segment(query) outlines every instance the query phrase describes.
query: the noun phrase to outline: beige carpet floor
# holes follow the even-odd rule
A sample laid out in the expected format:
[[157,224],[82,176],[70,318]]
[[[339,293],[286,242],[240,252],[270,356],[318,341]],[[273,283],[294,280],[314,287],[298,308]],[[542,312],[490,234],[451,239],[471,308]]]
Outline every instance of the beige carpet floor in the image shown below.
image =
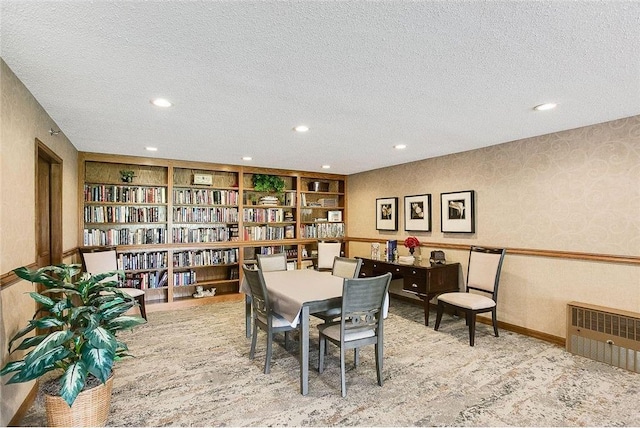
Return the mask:
[[[266,343],[264,332],[259,335],[257,354],[254,361],[248,359],[250,341],[244,335],[244,303],[224,303],[177,311],[150,313],[148,324],[121,335],[136,357],[118,363],[108,424],[112,426],[489,426],[640,426],[640,375],[569,354],[562,348],[534,339],[505,331],[495,339],[490,326],[479,324],[475,347],[469,347],[465,321],[445,315],[439,332],[424,326],[421,308],[393,299],[385,328],[384,387],[377,386],[373,346],[361,350],[361,366],[347,369],[347,398],[340,397],[339,352],[332,346],[323,375],[317,374],[317,330],[312,326],[310,389],[309,396],[300,396],[297,342],[286,351],[280,338],[274,348],[273,365],[269,376],[262,373]],[[22,426],[41,426],[46,424],[42,401],[39,397],[22,422]]]

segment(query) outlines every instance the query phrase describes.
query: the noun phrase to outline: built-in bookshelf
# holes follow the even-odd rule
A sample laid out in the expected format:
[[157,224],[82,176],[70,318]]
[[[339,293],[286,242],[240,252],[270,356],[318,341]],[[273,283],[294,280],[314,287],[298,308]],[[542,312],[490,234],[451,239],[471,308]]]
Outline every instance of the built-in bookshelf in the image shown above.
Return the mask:
[[[289,268],[300,268],[313,263],[317,239],[339,239],[346,235],[346,177],[340,175],[244,167],[240,166],[88,153],[80,153],[79,160],[81,207],[81,246],[116,246],[119,264],[125,272],[125,285],[145,290],[145,299],[150,303],[159,303],[146,308],[153,310],[187,304],[191,305],[240,298],[241,265],[255,263],[256,254],[286,253]],[[285,186],[277,193],[254,186],[255,174],[277,176]],[[134,179],[125,182],[119,171],[133,171]]]

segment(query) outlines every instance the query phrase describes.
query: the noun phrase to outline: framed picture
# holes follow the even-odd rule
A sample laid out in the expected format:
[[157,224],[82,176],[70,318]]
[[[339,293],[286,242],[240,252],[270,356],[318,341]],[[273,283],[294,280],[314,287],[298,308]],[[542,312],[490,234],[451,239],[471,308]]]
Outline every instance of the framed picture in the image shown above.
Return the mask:
[[342,222],[342,211],[328,211],[327,218],[329,223],[330,222]]
[[431,231],[431,195],[429,194],[422,195],[404,196],[404,219],[405,217],[404,228],[407,231]]
[[441,229],[443,233],[475,233],[474,203],[474,190],[466,191],[447,193],[441,193]]
[[397,210],[397,204],[398,200],[397,196],[392,198],[380,198],[376,199],[376,230],[385,230],[396,231],[398,227]]

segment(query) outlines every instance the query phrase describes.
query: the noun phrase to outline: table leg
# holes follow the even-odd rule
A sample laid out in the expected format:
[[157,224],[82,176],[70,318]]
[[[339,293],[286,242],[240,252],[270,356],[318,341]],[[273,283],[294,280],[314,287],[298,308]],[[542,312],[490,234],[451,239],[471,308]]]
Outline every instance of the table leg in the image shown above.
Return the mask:
[[245,295],[245,320],[246,336],[248,339],[251,335],[251,299],[249,295]]
[[424,298],[424,306],[425,322],[425,326],[428,326],[429,324],[429,315],[430,309],[429,302],[432,297],[433,299],[433,296],[426,295]]
[[309,307],[303,304],[300,314],[300,391],[302,395],[308,395],[309,371]]

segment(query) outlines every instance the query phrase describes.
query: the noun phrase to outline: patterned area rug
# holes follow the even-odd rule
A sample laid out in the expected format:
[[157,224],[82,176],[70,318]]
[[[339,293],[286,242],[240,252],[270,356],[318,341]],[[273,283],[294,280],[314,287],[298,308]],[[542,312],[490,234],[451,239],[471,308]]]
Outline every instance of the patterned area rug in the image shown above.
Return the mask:
[[[505,331],[496,339],[490,326],[479,324],[474,348],[468,346],[468,333],[463,320],[445,315],[439,332],[433,331],[434,314],[428,327],[423,326],[423,309],[394,299],[385,326],[384,387],[377,386],[373,346],[361,349],[361,364],[354,369],[351,353],[347,367],[347,398],[340,396],[339,351],[331,345],[324,374],[317,373],[317,321],[312,318],[309,396],[300,396],[297,341],[284,350],[282,336],[276,338],[271,374],[262,374],[267,337],[260,331],[255,360],[248,359],[250,340],[244,336],[244,306],[242,302],[223,303],[184,310],[150,313],[148,324],[121,335],[136,357],[117,363],[109,426],[547,426],[640,426],[640,375],[569,354],[562,348],[534,339]],[[42,401],[39,397],[22,422],[22,426],[44,426],[46,422]]]

